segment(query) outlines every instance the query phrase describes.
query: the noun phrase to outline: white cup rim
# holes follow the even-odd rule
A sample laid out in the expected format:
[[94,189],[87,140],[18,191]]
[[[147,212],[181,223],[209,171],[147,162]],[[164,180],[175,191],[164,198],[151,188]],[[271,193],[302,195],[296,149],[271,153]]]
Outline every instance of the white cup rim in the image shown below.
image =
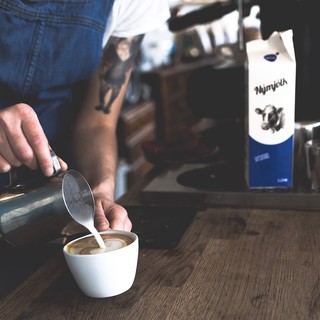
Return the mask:
[[[119,230],[118,230],[111,229],[99,232],[101,234],[121,234],[126,235],[132,238],[133,242],[126,246],[112,251],[106,251],[98,254],[112,254],[116,252],[118,252],[130,247],[137,241],[138,241],[138,235],[133,232],[129,231]],[[64,245],[63,250],[64,254],[68,255],[69,256],[76,256],[80,258],[81,257],[95,256],[96,255],[88,254],[76,254],[70,253],[66,250],[67,246],[68,246],[77,241],[84,238],[92,237],[94,235],[90,233],[89,234],[79,237],[69,242]]]

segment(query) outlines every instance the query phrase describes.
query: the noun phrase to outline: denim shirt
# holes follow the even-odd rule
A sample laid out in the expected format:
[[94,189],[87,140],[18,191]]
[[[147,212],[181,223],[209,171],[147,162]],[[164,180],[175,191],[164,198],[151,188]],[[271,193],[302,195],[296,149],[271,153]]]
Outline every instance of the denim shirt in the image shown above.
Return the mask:
[[61,141],[68,141],[68,132],[74,100],[73,91],[74,85],[89,78],[94,71],[99,65],[102,53],[102,41],[109,16],[115,0],[0,0],[0,109],[22,102],[31,105],[35,110],[52,147],[58,147]]

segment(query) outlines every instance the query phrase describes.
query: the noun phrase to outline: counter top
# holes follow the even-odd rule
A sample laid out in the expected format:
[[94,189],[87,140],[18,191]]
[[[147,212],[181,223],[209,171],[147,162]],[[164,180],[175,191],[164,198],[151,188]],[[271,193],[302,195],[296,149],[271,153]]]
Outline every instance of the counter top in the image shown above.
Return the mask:
[[314,319],[320,317],[320,253],[320,216],[319,212],[309,211],[221,207],[199,210],[176,247],[171,249],[140,249],[140,253],[136,278],[132,288],[120,296],[104,299],[95,299],[84,296],[75,283],[66,266],[61,249],[54,252],[19,285],[0,302],[0,319],[171,319],[255,319]]

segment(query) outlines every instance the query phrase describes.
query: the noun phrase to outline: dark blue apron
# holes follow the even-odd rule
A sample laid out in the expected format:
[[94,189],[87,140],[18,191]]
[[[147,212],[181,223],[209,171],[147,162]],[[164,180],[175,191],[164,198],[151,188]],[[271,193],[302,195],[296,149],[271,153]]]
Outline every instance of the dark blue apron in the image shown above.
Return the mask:
[[[89,78],[99,64],[102,53],[102,40],[108,18],[115,0],[0,0],[0,109],[22,102],[31,105],[35,110],[53,149],[60,155],[63,147],[60,143],[68,140],[71,118],[75,101],[74,94],[76,85]],[[7,184],[8,180],[4,180],[4,175],[0,175],[0,185]]]

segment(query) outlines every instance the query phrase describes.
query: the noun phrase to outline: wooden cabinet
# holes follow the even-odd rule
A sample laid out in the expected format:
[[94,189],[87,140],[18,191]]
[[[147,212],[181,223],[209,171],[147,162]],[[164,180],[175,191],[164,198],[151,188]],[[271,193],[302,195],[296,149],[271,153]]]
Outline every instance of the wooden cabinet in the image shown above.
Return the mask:
[[171,67],[159,69],[148,72],[142,74],[142,80],[150,86],[152,91],[152,96],[156,104],[156,117],[157,133],[158,137],[170,142],[174,142],[178,141],[182,133],[189,127],[199,120],[192,112],[190,107],[188,106],[187,91],[189,78],[192,72],[202,67],[212,65],[214,62],[212,58],[194,62],[182,63]]
[[134,105],[128,105],[124,107],[119,118],[118,129],[118,135],[119,157],[124,158],[129,165],[128,179],[127,183],[128,187],[132,186],[135,182],[153,168],[152,164],[146,160],[142,148],[142,144],[146,141],[156,139],[155,103],[151,99]]

